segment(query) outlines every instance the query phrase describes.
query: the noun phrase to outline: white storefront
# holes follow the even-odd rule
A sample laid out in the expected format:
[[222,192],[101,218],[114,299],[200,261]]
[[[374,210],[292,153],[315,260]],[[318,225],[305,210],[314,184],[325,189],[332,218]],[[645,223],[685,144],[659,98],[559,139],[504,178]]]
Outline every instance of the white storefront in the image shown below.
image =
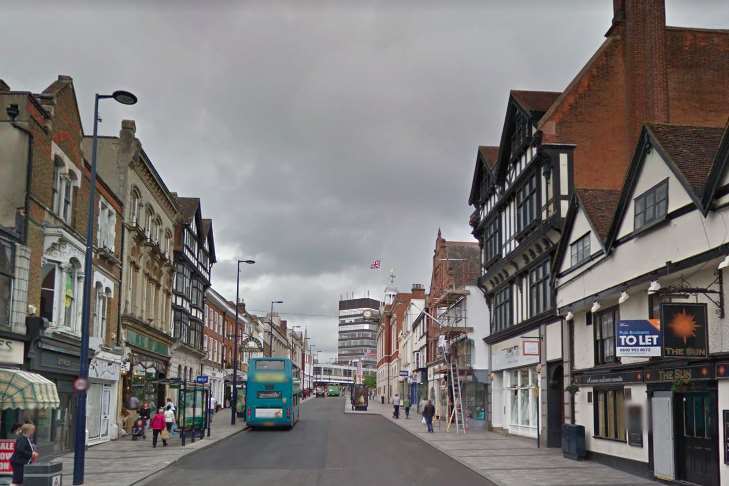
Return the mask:
[[87,393],[87,445],[93,445],[118,438],[118,427],[114,420],[118,416],[117,403],[118,385],[122,360],[121,355],[105,351],[95,353],[89,367],[89,387]]
[[491,345],[492,361],[492,427],[501,428],[513,434],[537,438],[538,408],[540,392],[538,367],[539,357],[539,340],[531,338],[538,332],[534,330],[522,335]]
[[221,368],[208,365],[203,365],[203,374],[208,376],[208,381],[211,397],[215,398],[217,405],[224,406],[225,384],[225,371]]

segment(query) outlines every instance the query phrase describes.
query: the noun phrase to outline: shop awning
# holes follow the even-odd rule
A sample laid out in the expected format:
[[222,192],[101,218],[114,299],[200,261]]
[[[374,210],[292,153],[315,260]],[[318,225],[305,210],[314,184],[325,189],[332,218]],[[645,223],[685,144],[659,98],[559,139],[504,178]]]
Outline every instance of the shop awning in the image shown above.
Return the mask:
[[34,409],[57,408],[60,404],[56,386],[53,382],[38,374],[20,370],[10,369],[0,369],[0,410],[13,409]]

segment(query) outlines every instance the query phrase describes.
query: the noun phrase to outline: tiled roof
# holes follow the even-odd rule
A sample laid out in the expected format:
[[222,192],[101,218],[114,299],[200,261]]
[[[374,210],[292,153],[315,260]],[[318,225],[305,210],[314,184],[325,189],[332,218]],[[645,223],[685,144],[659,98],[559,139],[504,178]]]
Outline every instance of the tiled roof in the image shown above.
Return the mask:
[[200,199],[196,198],[180,197],[175,194],[176,200],[179,207],[180,211],[184,218],[187,223],[191,222],[194,217],[197,210],[200,204]]
[[496,166],[498,159],[499,146],[479,146],[478,151],[483,161],[490,168],[492,169]]
[[673,161],[691,186],[698,197],[702,197],[709,174],[714,164],[716,154],[719,148],[724,132],[723,128],[709,127],[687,126],[668,124],[649,124],[648,127],[662,148]]
[[597,235],[602,242],[606,241],[621,195],[621,191],[600,189],[577,189],[576,193],[582,207],[597,233]]
[[521,107],[535,115],[537,120],[545,113],[560,95],[560,92],[542,91],[532,91],[512,90],[511,95],[519,104]]

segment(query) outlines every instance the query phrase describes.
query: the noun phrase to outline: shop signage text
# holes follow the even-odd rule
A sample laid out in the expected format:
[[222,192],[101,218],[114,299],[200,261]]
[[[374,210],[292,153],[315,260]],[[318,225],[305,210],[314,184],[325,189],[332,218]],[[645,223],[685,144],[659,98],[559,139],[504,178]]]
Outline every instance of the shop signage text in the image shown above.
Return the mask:
[[631,383],[639,383],[643,381],[642,371],[634,371],[632,372],[619,372],[595,374],[581,374],[575,376],[575,382],[579,385],[605,385]]
[[0,363],[9,364],[23,364],[24,346],[24,342],[5,339],[0,339]]
[[10,458],[14,452],[15,440],[13,439],[0,439],[0,475],[8,475],[12,474],[12,469],[10,463]]
[[644,376],[646,382],[674,382],[676,381],[689,382],[697,380],[710,379],[715,378],[714,367],[709,365],[703,365],[701,366],[695,366],[678,368],[654,369],[646,370]]
[[166,356],[169,356],[169,350],[167,345],[153,338],[138,333],[130,329],[127,332],[127,342],[130,344],[142,349]]
[[665,303],[661,306],[661,318],[663,334],[663,357],[704,357],[708,356],[707,335],[707,328],[708,324],[706,304],[691,304]]
[[651,320],[619,320],[617,327],[616,357],[650,357],[661,356],[661,330],[660,321],[653,319]]

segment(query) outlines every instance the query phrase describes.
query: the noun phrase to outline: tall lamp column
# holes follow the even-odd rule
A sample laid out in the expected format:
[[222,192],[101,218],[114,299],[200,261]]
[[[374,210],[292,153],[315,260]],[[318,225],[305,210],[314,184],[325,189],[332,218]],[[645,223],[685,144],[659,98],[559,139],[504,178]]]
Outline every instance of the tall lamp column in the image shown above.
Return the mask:
[[248,260],[237,260],[236,296],[235,309],[234,341],[233,344],[233,372],[232,383],[231,406],[231,425],[235,425],[236,420],[238,397],[237,381],[238,367],[239,313],[239,292],[240,270],[240,263],[251,264],[255,264],[255,260]]
[[86,442],[86,412],[88,373],[88,356],[91,291],[93,283],[93,265],[94,227],[96,199],[96,167],[99,113],[99,100],[111,98],[124,105],[134,105],[137,101],[137,97],[129,92],[119,90],[110,95],[95,95],[90,181],[86,234],[84,269],[84,279],[82,309],[80,357],[79,376],[76,386],[77,399],[75,421],[73,485],[80,485],[84,483],[85,452]]

